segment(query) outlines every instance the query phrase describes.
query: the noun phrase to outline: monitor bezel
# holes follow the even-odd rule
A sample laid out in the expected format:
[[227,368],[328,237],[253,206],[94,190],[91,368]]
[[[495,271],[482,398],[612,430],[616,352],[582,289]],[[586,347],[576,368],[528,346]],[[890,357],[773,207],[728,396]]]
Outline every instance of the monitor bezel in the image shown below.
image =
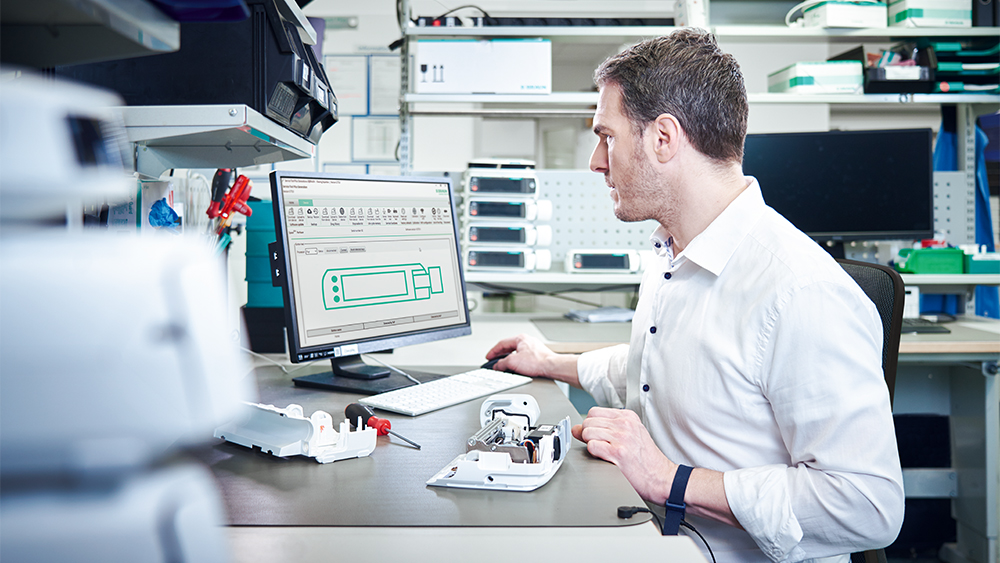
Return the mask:
[[[934,206],[933,151],[934,131],[929,128],[907,128],[903,129],[852,130],[794,132],[748,134],[746,138],[755,137],[799,137],[842,136],[872,134],[926,134],[928,148],[927,171],[929,181],[927,187],[927,196],[929,204],[929,229],[894,230],[886,229],[858,231],[813,231],[800,228],[807,236],[818,242],[865,241],[892,240],[919,240],[934,237]],[[766,186],[762,185],[761,189],[766,203],[771,206],[766,193]],[[777,212],[782,213],[780,209],[774,208]],[[752,175],[748,170],[746,175]]]
[[[281,285],[283,295],[289,359],[293,363],[309,362],[321,359],[335,359],[344,356],[386,351],[396,348],[464,336],[471,334],[471,323],[463,264],[454,191],[449,177],[365,175],[321,172],[283,171],[276,170],[269,173],[277,242],[281,252],[279,259],[284,274]],[[408,182],[447,185],[457,263],[464,310],[464,322],[460,324],[418,330],[392,335],[373,337],[314,346],[300,346],[297,312],[294,306],[293,272],[291,266],[286,220],[283,212],[285,205],[280,187],[282,179],[287,177],[382,182]],[[342,352],[345,347],[354,347],[350,354]]]

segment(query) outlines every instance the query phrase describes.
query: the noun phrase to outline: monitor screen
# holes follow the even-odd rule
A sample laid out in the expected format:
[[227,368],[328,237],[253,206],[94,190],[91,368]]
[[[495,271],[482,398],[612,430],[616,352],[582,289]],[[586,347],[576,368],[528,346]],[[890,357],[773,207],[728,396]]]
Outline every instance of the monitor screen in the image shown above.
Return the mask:
[[743,172],[758,179],[765,202],[816,241],[921,239],[933,237],[932,131],[928,129],[913,130],[843,131],[808,133],[754,134],[746,137]]
[[[390,369],[364,363],[359,355],[471,333],[450,180],[444,178],[359,176],[339,174],[274,171],[270,177],[283,282],[290,360],[295,363],[330,358],[333,372],[294,379],[297,385],[377,393],[411,384],[400,375],[389,379]],[[378,383],[357,383],[388,378]]]

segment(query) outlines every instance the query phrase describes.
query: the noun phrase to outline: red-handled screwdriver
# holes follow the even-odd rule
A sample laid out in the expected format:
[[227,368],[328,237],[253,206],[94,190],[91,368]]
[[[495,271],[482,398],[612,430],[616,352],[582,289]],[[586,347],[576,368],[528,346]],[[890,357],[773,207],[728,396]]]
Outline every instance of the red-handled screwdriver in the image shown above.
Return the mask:
[[391,424],[388,420],[375,417],[374,413],[370,407],[357,403],[352,403],[345,408],[345,413],[352,426],[356,426],[359,418],[362,420],[362,424],[377,429],[377,435],[385,435],[390,434],[412,445],[417,449],[421,449],[420,445],[406,438],[391,430]]

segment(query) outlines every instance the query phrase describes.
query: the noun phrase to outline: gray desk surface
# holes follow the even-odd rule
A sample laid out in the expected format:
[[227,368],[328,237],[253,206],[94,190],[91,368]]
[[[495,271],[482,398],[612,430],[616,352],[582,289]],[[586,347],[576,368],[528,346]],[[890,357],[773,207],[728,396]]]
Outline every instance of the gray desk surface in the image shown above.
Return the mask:
[[263,561],[322,561],[440,563],[444,561],[473,561],[477,563],[507,563],[511,561],[559,562],[666,561],[673,563],[708,563],[693,539],[687,536],[662,536],[650,525],[622,528],[425,528],[269,527],[229,527],[229,535],[234,563],[257,563]]
[[[616,517],[617,506],[643,506],[642,501],[615,466],[590,456],[580,442],[575,442],[561,468],[547,485],[530,493],[427,487],[424,482],[464,450],[465,440],[479,429],[478,415],[482,400],[476,400],[413,418],[400,415],[386,415],[396,431],[422,445],[419,451],[390,436],[379,437],[376,449],[369,457],[322,464],[308,457],[277,458],[228,443],[220,443],[201,455],[217,478],[232,526],[437,526],[490,527],[553,526],[570,527],[591,526],[618,527],[648,522],[648,514],[639,514],[626,521]],[[307,416],[318,409],[330,413],[338,424],[343,419],[345,406],[361,395],[295,388],[289,376],[275,367],[257,368],[260,402],[281,407],[299,403]],[[550,380],[538,380],[510,391],[534,395],[541,405],[541,422],[556,422],[569,415],[575,425],[582,420],[564,395]],[[330,368],[319,363],[294,373],[298,375]],[[455,373],[461,368],[424,369],[439,373]]]

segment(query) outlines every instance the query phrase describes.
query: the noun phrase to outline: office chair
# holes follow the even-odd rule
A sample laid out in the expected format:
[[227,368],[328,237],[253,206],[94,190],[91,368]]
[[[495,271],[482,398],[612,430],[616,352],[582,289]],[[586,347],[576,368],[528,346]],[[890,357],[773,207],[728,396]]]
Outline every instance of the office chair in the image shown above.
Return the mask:
[[[876,306],[882,322],[883,332],[883,348],[882,367],[890,398],[890,408],[892,405],[897,365],[904,301],[904,284],[900,275],[892,268],[881,265],[843,259],[836,260],[855,281]],[[851,563],[886,563],[886,556],[883,549],[851,553]]]

